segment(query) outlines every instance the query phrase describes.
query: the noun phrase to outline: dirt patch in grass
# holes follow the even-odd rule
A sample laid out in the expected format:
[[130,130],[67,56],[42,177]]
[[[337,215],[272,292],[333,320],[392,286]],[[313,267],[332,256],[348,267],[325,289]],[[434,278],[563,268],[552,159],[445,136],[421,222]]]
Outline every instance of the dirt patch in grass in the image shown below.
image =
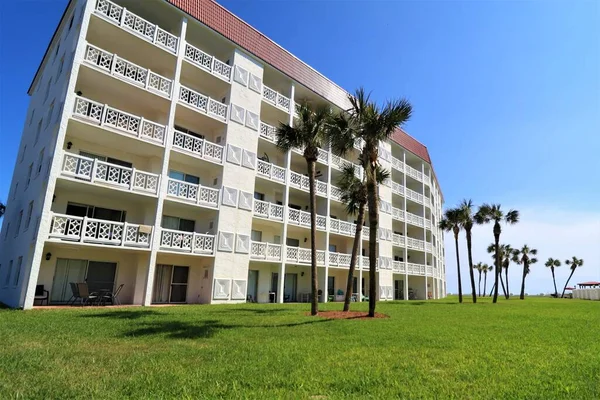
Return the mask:
[[[369,317],[367,312],[351,311],[347,312],[339,311],[323,311],[318,313],[318,315],[327,319],[373,319]],[[375,313],[375,318],[389,318],[389,316],[385,314],[379,313]],[[310,312],[307,312],[306,315],[310,315]]]

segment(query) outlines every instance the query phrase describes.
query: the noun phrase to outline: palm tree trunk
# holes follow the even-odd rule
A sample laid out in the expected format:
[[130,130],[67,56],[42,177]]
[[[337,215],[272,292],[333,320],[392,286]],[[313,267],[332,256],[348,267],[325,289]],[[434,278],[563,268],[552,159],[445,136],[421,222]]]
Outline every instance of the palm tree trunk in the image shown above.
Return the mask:
[[555,290],[555,295],[557,299],[558,297],[557,288],[556,284],[555,275],[554,267],[551,267],[551,271],[553,279],[554,286]]
[[315,181],[315,168],[316,162],[311,160],[307,159],[307,163],[309,179],[310,208],[311,230],[310,236],[311,244],[311,288],[312,292],[311,309],[311,315],[318,315],[318,279],[316,249],[316,204]]
[[463,301],[462,287],[461,276],[460,261],[459,252],[458,237],[458,233],[456,232],[454,233],[455,239],[455,245],[457,264],[457,271],[458,285],[459,303],[462,303]]
[[506,285],[505,298],[508,300],[510,296],[509,285],[508,272],[508,268],[505,268],[505,273]]
[[367,178],[368,210],[370,228],[369,237],[369,312],[368,317],[375,317],[376,300],[377,294],[376,279],[377,257],[377,236],[379,215],[378,214],[378,200],[377,185],[375,179],[375,166],[372,162],[368,167],[369,171]]
[[566,282],[561,295],[561,298],[564,298],[564,295],[569,282],[574,273],[575,269],[573,269],[575,268],[571,269],[571,275],[570,273],[569,277]]
[[528,268],[528,263],[529,262],[525,261],[523,267],[522,282],[520,294],[520,298],[522,301],[525,297],[525,286],[526,272]]
[[478,296],[481,297],[481,271],[478,271]]
[[469,268],[471,285],[472,293],[472,297],[473,303],[477,303],[477,295],[476,291],[474,275],[473,267],[472,254],[471,231],[470,229],[466,231],[466,235],[468,255]]
[[499,276],[500,280],[500,284],[505,298],[506,298],[506,293],[507,295],[506,289],[504,283],[504,281],[502,277],[502,276],[501,272]]
[[491,289],[490,294],[489,292],[489,297],[490,297],[492,296],[494,291],[496,287],[496,284],[494,284]]
[[348,312],[350,307],[351,295],[353,287],[353,282],[355,269],[358,257],[358,252],[360,243],[362,236],[362,232],[365,215],[365,204],[360,204],[358,211],[358,216],[351,258],[348,275],[347,285],[345,298],[343,311]]
[[484,284],[483,297],[485,297],[486,290],[487,284],[487,273],[484,273]]
[[[500,254],[499,237],[500,235],[495,233],[494,231],[495,240],[495,256],[496,260],[495,261],[495,285],[494,290],[493,303],[497,303],[498,293],[498,284],[500,273],[501,273],[500,268]],[[493,230],[496,231],[496,227]],[[496,224],[498,224],[497,221]]]

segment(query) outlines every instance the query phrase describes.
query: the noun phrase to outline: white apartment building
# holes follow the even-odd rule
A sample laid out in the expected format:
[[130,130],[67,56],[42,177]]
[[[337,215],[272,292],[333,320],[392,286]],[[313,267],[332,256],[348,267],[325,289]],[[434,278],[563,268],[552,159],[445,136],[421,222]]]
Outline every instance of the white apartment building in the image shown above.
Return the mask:
[[[87,282],[90,289],[123,287],[118,299],[124,304],[194,303],[279,302],[306,301],[310,290],[310,228],[307,168],[300,152],[281,153],[274,144],[275,127],[281,122],[293,124],[296,103],[329,104],[335,111],[349,108],[345,91],[219,5],[209,0],[70,0],[29,89],[30,100],[0,236],[0,302],[12,307],[32,308],[36,289],[48,289],[50,304],[64,304],[72,296],[70,282]],[[399,129],[390,142],[381,144],[381,163],[392,172],[392,180],[380,188],[381,203],[377,272],[379,300],[440,298],[446,294],[443,234],[438,228],[443,199],[426,147]],[[339,301],[345,289],[356,218],[346,213],[337,184],[343,164],[356,161],[357,150],[344,160],[323,148],[317,165],[317,227],[319,286],[322,291],[321,301]],[[353,292],[368,295],[368,224],[363,237]]]

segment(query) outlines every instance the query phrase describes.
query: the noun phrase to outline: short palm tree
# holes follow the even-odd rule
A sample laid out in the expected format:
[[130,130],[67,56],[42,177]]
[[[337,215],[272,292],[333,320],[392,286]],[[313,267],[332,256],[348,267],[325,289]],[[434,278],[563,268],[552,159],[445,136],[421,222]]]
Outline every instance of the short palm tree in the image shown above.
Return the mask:
[[327,129],[332,114],[328,107],[322,106],[314,108],[305,103],[299,106],[298,114],[293,127],[288,124],[280,123],[276,133],[276,145],[282,152],[287,152],[295,148],[303,149],[303,156],[306,160],[309,183],[311,230],[311,288],[312,292],[311,309],[311,315],[318,315],[318,282],[316,252],[316,205],[315,182],[315,169],[319,148],[326,146],[328,142]]
[[361,154],[361,164],[364,168],[368,201],[368,215],[370,228],[369,243],[369,316],[374,318],[375,314],[377,291],[376,278],[377,256],[377,237],[379,218],[379,210],[377,172],[379,164],[379,147],[381,142],[387,141],[396,130],[410,118],[412,110],[410,103],[404,99],[389,101],[384,105],[379,105],[372,101],[363,88],[358,88],[353,96],[348,96],[351,106],[347,111],[348,117],[341,117],[349,122],[348,129],[336,129],[336,134],[332,135],[332,147],[340,154],[351,150],[358,141],[364,142]]
[[538,261],[534,256],[537,255],[537,249],[529,248],[526,244],[520,249],[514,249],[513,252],[512,260],[518,264],[522,264],[523,266],[522,282],[520,294],[520,298],[522,301],[525,297],[525,280],[530,271],[530,266]]
[[462,290],[460,263],[459,249],[458,242],[458,237],[461,227],[461,217],[459,209],[447,209],[444,214],[443,218],[439,221],[439,228],[444,231],[449,232],[453,232],[455,241],[455,245],[457,268],[458,290],[459,299],[459,303],[462,303],[463,299]]
[[[338,183],[341,193],[341,200],[346,206],[347,213],[351,215],[357,215],[357,222],[348,275],[344,306],[343,311],[349,311],[355,269],[358,256],[359,245],[362,238],[362,231],[365,218],[365,211],[367,200],[367,190],[365,181],[357,177],[356,170],[354,165],[347,165],[343,167],[341,176]],[[389,178],[389,172],[378,166],[377,177],[378,184]]]
[[487,270],[487,266],[484,267],[484,265],[482,262],[479,262],[473,266],[473,269],[477,270],[478,274],[478,294],[480,298],[481,296],[481,277],[483,270],[484,272],[484,268]]
[[548,258],[548,259],[545,264],[545,266],[550,268],[552,275],[555,291],[555,297],[558,297],[556,282],[555,277],[555,268],[561,266],[561,263],[559,259]]
[[483,268],[484,278],[484,287],[483,296],[485,297],[487,281],[487,273],[493,270],[493,267],[486,264],[483,264],[484,270]]
[[565,261],[565,264],[569,266],[571,270],[571,272],[566,282],[561,295],[561,299],[563,297],[569,282],[573,275],[576,269],[584,265],[584,260],[582,259],[578,259],[578,258],[574,256],[570,259]]
[[502,229],[501,228],[500,222],[504,221],[507,224],[516,224],[519,220],[519,212],[516,210],[510,210],[504,214],[500,204],[483,204],[475,215],[475,222],[479,224],[485,224],[494,221],[493,233],[495,240],[495,264],[496,268],[495,275],[495,285],[493,301],[495,303],[497,302],[498,292],[498,283],[501,265],[500,253],[500,237]]
[[514,249],[510,245],[506,244],[501,246],[502,250],[502,267],[505,273],[506,288],[504,293],[507,300],[510,296],[509,285],[509,273],[508,275],[510,263],[513,259]]
[[469,268],[472,296],[473,303],[476,303],[477,298],[474,275],[474,267],[472,257],[472,229],[474,222],[473,204],[471,200],[464,199],[458,207],[460,218],[460,226],[465,231],[467,247]]
[[[500,257],[502,265],[499,275],[500,286],[501,286],[505,298],[508,298],[508,294],[505,287],[501,272],[502,272],[502,267],[504,264],[504,249],[508,246],[510,249],[510,245],[501,244],[500,247]],[[491,255],[494,265],[496,260],[495,243],[491,243],[487,248],[487,252]],[[490,293],[489,296],[492,296],[493,292],[497,286],[494,284]]]

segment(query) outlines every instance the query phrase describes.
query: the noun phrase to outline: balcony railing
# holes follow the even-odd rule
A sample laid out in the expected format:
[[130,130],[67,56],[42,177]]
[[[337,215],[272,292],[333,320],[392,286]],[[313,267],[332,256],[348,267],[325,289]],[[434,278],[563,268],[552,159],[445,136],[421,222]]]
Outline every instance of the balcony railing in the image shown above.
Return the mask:
[[158,191],[160,179],[160,175],[150,173],[141,171],[134,168],[130,168],[70,153],[65,153],[62,165],[61,175],[72,177],[94,183],[100,183],[118,187],[128,191],[148,193],[156,195]]
[[265,123],[261,121],[260,124],[260,131],[259,129],[260,136],[269,141],[274,142],[276,141],[276,131],[277,129],[275,127]]
[[189,153],[194,156],[221,164],[223,159],[223,146],[210,142],[205,139],[201,139],[185,133],[176,130],[174,131],[173,146],[176,148]]
[[137,86],[166,97],[171,98],[173,84],[171,80],[133,63],[90,44],[88,44],[86,48],[85,56],[84,60],[88,63]]
[[158,144],[163,145],[166,134],[166,127],[157,123],[146,120],[142,117],[136,116],[100,103],[78,96],[75,101],[73,112],[73,116],[86,121],[105,127],[109,127],[132,136]]
[[424,218],[420,216],[407,212],[405,214],[406,221],[411,224],[416,226],[423,227],[424,227]]
[[286,172],[285,168],[283,168],[259,159],[257,162],[257,172],[259,176],[264,177],[270,180],[281,183],[285,184],[285,180]]
[[431,276],[432,274],[433,276],[433,267],[429,265],[427,265],[426,268],[426,274]]
[[[309,183],[309,177],[295,172],[291,170],[290,177],[290,186],[297,188],[306,192],[309,192],[310,188]],[[315,191],[317,195],[327,196],[327,183],[319,180],[315,178]]]
[[432,253],[433,249],[432,243],[426,242],[425,243],[425,250]]
[[86,243],[91,243],[127,247],[135,247],[150,248],[152,233],[152,226],[144,227],[140,232],[140,225],[123,222],[119,222],[60,214],[52,213],[52,222],[49,237]]
[[404,273],[406,273],[406,264],[402,261],[393,261],[392,266],[392,268],[393,272]]
[[396,182],[392,181],[391,186],[393,194],[394,193],[398,195],[404,196],[405,194],[405,187]]
[[392,236],[392,243],[393,245],[402,247],[405,246],[406,241],[405,236],[397,234],[394,233]]
[[419,181],[422,182],[423,180],[423,176],[422,172],[408,165],[405,165],[405,168],[406,174],[414,179]]
[[284,207],[281,205],[255,199],[253,208],[254,210],[254,215],[267,219],[279,221],[283,221],[284,213]]
[[424,251],[425,247],[425,242],[421,240],[408,237],[407,236],[406,241],[407,247],[411,249]]
[[252,241],[250,255],[251,259],[267,260],[272,261],[281,261],[282,253],[282,246],[278,244],[269,243]]
[[231,78],[232,67],[197,48],[189,44],[186,44],[185,53],[185,59],[204,70],[229,83]]
[[[302,264],[311,264],[311,249],[296,247],[286,246],[286,261],[290,262]],[[318,265],[325,265],[325,251],[321,250],[316,250],[317,262]]]
[[331,188],[330,197],[332,200],[341,201],[341,198],[342,194],[341,189],[333,185],[331,185]]
[[338,233],[342,235],[354,237],[356,233],[356,224],[349,222],[333,218],[329,218],[330,224],[329,231],[334,233]]
[[[325,150],[320,148],[317,148],[318,153],[317,157],[317,161],[327,165],[329,163],[328,158],[328,151]],[[304,154],[304,149],[302,148],[297,147],[293,148],[294,152],[303,156]]]
[[290,103],[291,103],[289,98],[279,93],[265,85],[263,85],[263,100],[289,113],[290,111]]
[[408,274],[417,275],[425,275],[425,265],[421,264],[411,263],[407,263],[407,272]]
[[182,85],[180,86],[179,101],[190,106],[200,112],[221,121],[226,121],[228,107],[227,105]]
[[195,233],[197,232],[187,232],[162,228],[161,230],[160,248],[164,250],[178,251],[196,254],[204,254],[211,255],[214,251],[214,245],[215,239],[214,235]]
[[336,266],[344,267],[348,267],[350,266],[351,258],[351,254],[333,252],[329,252],[329,265]]
[[405,217],[405,212],[395,207],[392,207],[392,218],[399,221],[404,221]]
[[394,157],[392,157],[392,168],[400,172],[404,172],[404,162]]
[[95,10],[96,13],[123,28],[128,30],[147,41],[156,45],[174,54],[177,54],[178,42],[178,38],[174,35],[134,14],[122,7],[108,0],[97,0]]
[[354,166],[355,172],[355,176],[356,174],[357,178],[362,179],[363,175],[363,168],[360,166],[342,158],[334,154],[332,154],[331,159],[331,166],[336,169],[338,170],[342,170],[345,166]]
[[[288,208],[288,223],[311,228],[311,220],[309,212]],[[326,230],[326,216],[316,215],[316,229],[321,230]]]
[[213,208],[218,208],[219,200],[219,189],[211,188],[171,178],[168,178],[167,196],[194,203],[200,205]]
[[406,198],[414,201],[418,203],[423,204],[423,195],[416,192],[416,191],[406,188],[406,195],[405,193]]

